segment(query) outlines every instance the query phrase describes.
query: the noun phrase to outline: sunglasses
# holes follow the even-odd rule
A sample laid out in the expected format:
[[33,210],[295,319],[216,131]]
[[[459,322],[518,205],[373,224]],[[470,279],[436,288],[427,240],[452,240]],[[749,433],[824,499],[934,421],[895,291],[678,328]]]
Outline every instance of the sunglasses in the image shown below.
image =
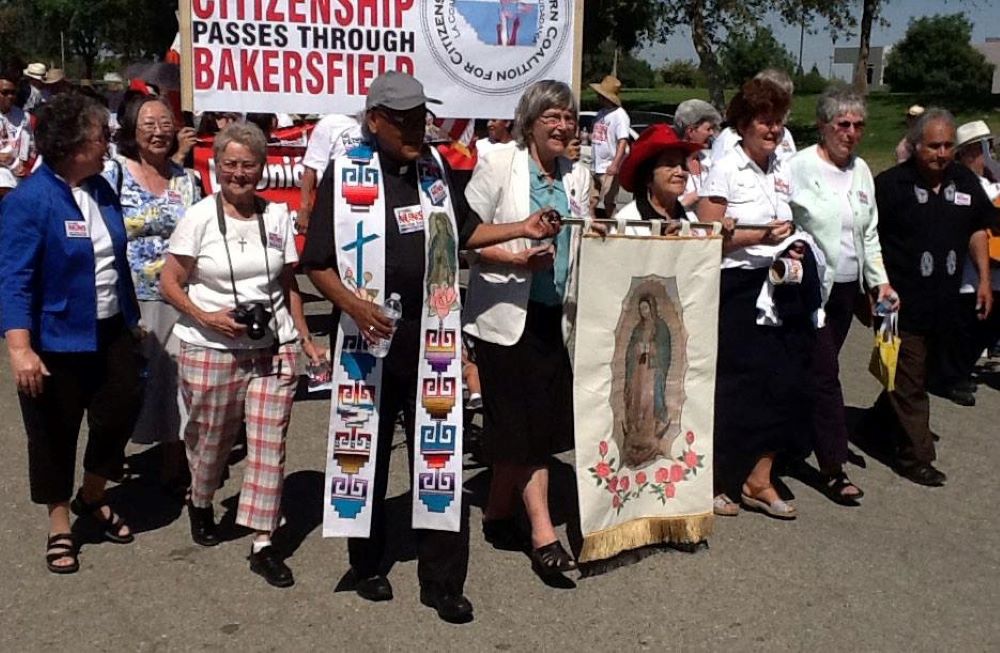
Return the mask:
[[428,119],[432,120],[436,117],[434,113],[428,110],[413,110],[401,112],[379,106],[378,112],[381,116],[401,130],[414,129],[424,126],[427,123]]
[[865,127],[865,121],[853,121],[843,120],[833,123],[836,129],[843,131],[846,131],[852,127],[857,131],[862,131]]
[[0,95],[4,96],[8,96],[12,97],[16,95],[16,89],[11,89],[9,90],[4,90],[0,91]]

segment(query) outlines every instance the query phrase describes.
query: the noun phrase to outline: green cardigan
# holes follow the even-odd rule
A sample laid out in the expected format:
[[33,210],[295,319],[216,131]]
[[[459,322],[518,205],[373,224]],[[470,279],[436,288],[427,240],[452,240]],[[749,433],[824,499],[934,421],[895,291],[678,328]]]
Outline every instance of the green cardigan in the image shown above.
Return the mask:
[[[825,255],[827,265],[823,281],[823,302],[827,301],[833,285],[840,255],[842,225],[838,218],[840,210],[839,198],[823,181],[818,146],[814,145],[799,152],[789,160],[791,193],[790,203],[795,225],[811,235]],[[877,230],[878,218],[873,177],[867,163],[857,156],[854,160],[854,175],[849,196],[849,201],[854,213],[853,227],[855,248],[859,262],[859,285],[870,289],[889,282],[884,265]]]

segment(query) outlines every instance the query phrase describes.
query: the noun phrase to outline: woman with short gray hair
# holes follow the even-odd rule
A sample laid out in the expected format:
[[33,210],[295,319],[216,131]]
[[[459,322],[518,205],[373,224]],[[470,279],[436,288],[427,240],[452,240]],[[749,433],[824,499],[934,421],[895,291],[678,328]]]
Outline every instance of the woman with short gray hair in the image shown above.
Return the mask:
[[695,209],[703,183],[711,168],[712,160],[710,148],[712,141],[717,135],[722,118],[719,112],[707,101],[696,99],[689,99],[677,106],[673,124],[674,130],[680,140],[700,145],[703,149],[690,155],[687,159],[688,176],[684,195],[680,199],[691,221],[696,221]]
[[293,574],[271,544],[271,536],[280,523],[286,433],[298,380],[298,355],[301,350],[316,362],[324,355],[310,339],[292,267],[298,260],[288,206],[267,202],[255,194],[265,164],[266,142],[259,127],[234,123],[216,135],[215,160],[219,191],[191,207],[171,235],[169,254],[161,276],[161,294],[182,314],[173,331],[180,343],[179,372],[181,391],[188,418],[184,434],[192,480],[188,510],[193,541],[205,547],[220,544],[213,515],[213,499],[241,424],[247,424],[247,461],[235,523],[255,531],[249,558],[251,570],[276,587],[292,586]]
[[[531,524],[531,559],[536,572],[544,576],[575,569],[576,563],[558,540],[548,509],[548,461],[551,455],[573,447],[572,382],[570,363],[561,330],[570,228],[564,228],[554,241],[519,239],[477,251],[472,260],[464,329],[475,341],[483,398],[487,456],[494,465],[489,501],[484,513],[483,530],[487,540],[499,548],[523,548],[526,544],[513,519],[518,502],[522,500]],[[470,206],[486,223],[517,222],[530,213],[584,218],[589,212],[590,176],[572,175],[573,164],[564,154],[577,129],[576,103],[568,85],[547,79],[530,86],[519,101],[514,120],[515,147],[496,149],[480,157],[465,193]]]
[[818,99],[816,111],[820,142],[799,152],[790,162],[792,196],[790,203],[796,225],[810,234],[825,255],[827,266],[821,287],[827,323],[817,333],[810,374],[813,402],[814,448],[823,478],[822,490],[833,501],[842,505],[856,505],[864,493],[848,478],[844,469],[848,456],[848,435],[843,395],[839,378],[838,354],[848,334],[858,293],[868,291],[880,305],[896,310],[897,302],[883,263],[877,228],[878,220],[874,183],[869,167],[855,152],[864,134],[866,111],[865,100],[851,89],[830,89]]

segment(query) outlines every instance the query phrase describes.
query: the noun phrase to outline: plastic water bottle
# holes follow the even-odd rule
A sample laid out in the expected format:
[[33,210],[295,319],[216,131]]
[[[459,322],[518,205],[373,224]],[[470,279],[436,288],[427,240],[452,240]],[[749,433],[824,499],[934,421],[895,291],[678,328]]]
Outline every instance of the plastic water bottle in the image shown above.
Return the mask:
[[[396,293],[392,293],[386,301],[382,308],[382,314],[392,322],[392,327],[394,330],[396,321],[402,316],[402,307],[400,295]],[[386,338],[369,345],[369,352],[377,358],[384,358],[388,353],[391,345],[392,335]]]

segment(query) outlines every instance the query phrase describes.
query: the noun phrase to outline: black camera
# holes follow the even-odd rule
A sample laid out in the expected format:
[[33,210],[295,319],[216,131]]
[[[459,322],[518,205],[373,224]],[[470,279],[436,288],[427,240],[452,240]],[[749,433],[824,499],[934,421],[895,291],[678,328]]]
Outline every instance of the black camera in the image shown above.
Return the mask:
[[247,336],[255,341],[264,338],[269,331],[269,325],[272,315],[265,307],[264,304],[257,302],[239,304],[231,313],[233,320],[238,323],[247,327]]

